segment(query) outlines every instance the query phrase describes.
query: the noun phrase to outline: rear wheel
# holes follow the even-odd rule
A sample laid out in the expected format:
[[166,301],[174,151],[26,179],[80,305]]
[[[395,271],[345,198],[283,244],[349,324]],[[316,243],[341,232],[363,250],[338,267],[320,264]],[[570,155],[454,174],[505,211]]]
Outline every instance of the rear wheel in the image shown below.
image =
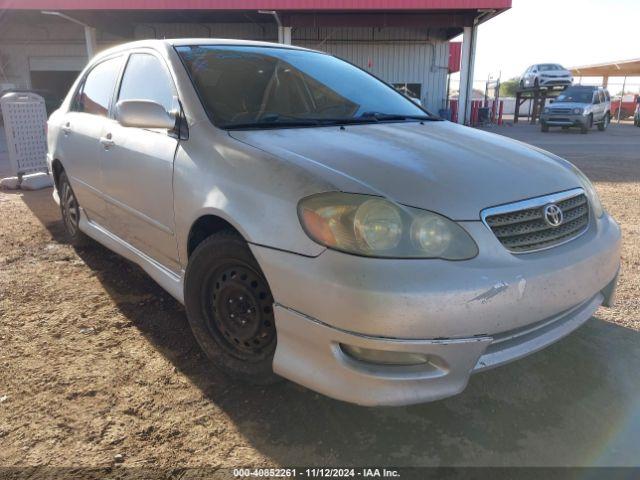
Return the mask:
[[598,125],[598,130],[601,131],[605,131],[607,128],[610,122],[609,113],[606,113],[601,123],[599,124]]
[[245,241],[236,232],[224,231],[210,236],[197,247],[190,257],[185,276],[185,304],[189,322],[198,343],[215,365],[232,377],[258,384],[270,384],[281,379],[273,373],[272,366],[276,343],[276,333],[273,306],[274,301],[268,283]]
[[58,183],[58,191],[60,199],[60,208],[64,227],[67,238],[70,244],[77,246],[84,244],[87,237],[79,230],[80,214],[80,208],[76,197],[72,189],[66,173],[62,171],[59,176]]

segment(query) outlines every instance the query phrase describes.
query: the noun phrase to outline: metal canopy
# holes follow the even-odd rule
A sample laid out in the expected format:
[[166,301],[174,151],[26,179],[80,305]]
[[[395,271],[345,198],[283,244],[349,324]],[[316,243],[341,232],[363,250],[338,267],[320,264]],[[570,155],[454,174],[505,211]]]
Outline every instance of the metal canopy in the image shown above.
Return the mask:
[[640,59],[631,59],[633,60],[628,60],[584,66],[570,68],[571,72],[576,76],[589,77],[612,77],[635,76],[640,76]]

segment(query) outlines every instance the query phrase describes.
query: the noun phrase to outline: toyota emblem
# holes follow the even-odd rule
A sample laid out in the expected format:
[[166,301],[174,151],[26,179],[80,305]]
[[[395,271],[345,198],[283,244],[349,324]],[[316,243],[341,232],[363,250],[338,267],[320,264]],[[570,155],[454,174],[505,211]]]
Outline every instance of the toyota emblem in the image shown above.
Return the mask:
[[560,226],[563,222],[564,218],[563,213],[560,207],[555,204],[550,204],[544,207],[544,219],[548,225],[552,227],[556,227]]

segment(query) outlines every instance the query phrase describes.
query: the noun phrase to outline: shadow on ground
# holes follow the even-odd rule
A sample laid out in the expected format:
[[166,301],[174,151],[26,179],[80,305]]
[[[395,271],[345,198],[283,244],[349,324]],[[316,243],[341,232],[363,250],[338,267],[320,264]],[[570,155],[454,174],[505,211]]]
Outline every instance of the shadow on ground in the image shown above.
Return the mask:
[[[182,307],[136,266],[96,243],[90,242],[88,246],[77,249],[77,253],[95,273],[120,310],[150,342],[201,390],[208,400],[223,409],[252,446],[283,465],[440,465],[638,465],[640,438],[640,333],[593,318],[582,328],[566,339],[542,352],[505,367],[473,376],[467,389],[460,396],[433,403],[401,408],[364,408],[335,401],[287,382],[271,387],[255,387],[233,382],[211,368],[192,336]],[[52,202],[42,202],[48,191],[24,193],[23,199],[56,240],[63,242],[63,231],[57,209]],[[130,295],[155,297],[162,301],[147,305],[131,304],[121,300]]]

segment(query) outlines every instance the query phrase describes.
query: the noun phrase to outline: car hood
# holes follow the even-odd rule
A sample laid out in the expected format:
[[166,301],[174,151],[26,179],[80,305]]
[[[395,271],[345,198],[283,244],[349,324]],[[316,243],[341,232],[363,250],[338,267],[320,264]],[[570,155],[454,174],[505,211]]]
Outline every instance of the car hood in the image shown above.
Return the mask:
[[229,131],[233,138],[286,160],[313,170],[334,185],[337,190],[380,195],[401,204],[435,211],[456,220],[478,220],[482,209],[493,206],[579,187],[581,183],[563,160],[539,149],[501,136],[443,121],[419,123],[413,122],[327,127],[238,131]]

